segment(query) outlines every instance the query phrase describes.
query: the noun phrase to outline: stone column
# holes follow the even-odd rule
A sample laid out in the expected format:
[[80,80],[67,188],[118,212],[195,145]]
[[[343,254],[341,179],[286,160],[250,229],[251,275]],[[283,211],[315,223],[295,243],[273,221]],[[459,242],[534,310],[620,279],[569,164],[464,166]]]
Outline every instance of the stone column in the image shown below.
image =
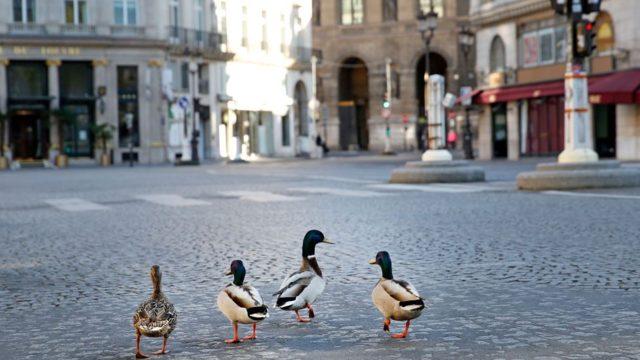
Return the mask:
[[[59,80],[59,68],[62,62],[58,59],[49,59],[45,62],[48,68],[48,93],[51,98],[50,106],[50,110],[59,109],[60,105]],[[61,139],[59,139],[60,125],[57,121],[52,121],[50,128],[50,144],[49,159],[54,163],[56,155],[61,154],[63,150],[59,148],[59,146]]]
[[588,98],[587,77],[585,71],[573,71],[565,74],[565,142],[564,151],[559,155],[558,162],[561,163],[593,162],[598,161],[598,156],[593,149],[593,145],[592,130],[593,124],[589,108]]
[[428,135],[429,149],[422,156],[422,161],[451,161],[452,157],[451,153],[445,149],[446,131],[445,115],[444,106],[442,102],[444,98],[444,85],[445,81],[443,76],[435,74],[430,76],[428,80],[429,84],[427,91],[428,97]]

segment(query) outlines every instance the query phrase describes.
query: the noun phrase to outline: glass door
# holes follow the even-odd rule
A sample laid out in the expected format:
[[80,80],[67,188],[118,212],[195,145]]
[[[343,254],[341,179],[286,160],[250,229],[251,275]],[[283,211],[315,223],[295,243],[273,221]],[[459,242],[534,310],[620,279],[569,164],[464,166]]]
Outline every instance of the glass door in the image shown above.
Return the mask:
[[93,121],[91,114],[92,113],[90,105],[86,104],[70,104],[64,106],[64,108],[75,115],[75,119],[74,123],[67,126],[64,131],[64,152],[68,155],[74,157],[93,157],[93,137],[91,132],[91,128]]
[[507,158],[507,127],[506,104],[502,103],[492,107],[492,127],[493,149],[493,158]]

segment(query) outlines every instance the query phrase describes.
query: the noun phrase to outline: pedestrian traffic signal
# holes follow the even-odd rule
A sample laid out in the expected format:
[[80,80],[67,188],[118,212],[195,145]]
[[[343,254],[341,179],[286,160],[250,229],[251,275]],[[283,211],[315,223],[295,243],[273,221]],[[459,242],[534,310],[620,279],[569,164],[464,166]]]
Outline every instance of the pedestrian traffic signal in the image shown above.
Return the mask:
[[385,98],[386,99],[383,99],[382,103],[382,107],[385,109],[389,109],[391,105],[391,104],[389,100]]

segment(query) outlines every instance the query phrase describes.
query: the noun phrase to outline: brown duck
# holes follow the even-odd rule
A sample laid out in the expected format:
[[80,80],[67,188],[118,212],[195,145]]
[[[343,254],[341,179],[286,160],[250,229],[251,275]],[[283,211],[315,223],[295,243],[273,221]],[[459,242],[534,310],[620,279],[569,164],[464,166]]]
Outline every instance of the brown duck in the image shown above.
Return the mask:
[[166,348],[168,337],[175,328],[177,321],[177,314],[172,303],[166,298],[161,289],[161,279],[162,275],[158,266],[154,265],[151,269],[151,278],[153,285],[153,292],[150,297],[139,305],[133,317],[133,326],[136,332],[136,358],[148,358],[141,352],[140,345],[141,335],[149,337],[163,337],[162,349],[154,354],[161,355],[167,353]]

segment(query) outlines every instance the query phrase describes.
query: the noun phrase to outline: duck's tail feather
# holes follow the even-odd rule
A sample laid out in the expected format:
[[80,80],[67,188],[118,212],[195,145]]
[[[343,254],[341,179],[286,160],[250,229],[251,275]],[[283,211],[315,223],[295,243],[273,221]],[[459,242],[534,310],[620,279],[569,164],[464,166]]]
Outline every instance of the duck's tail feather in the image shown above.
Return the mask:
[[264,305],[260,306],[254,307],[248,308],[247,311],[249,318],[253,319],[254,320],[263,320],[269,317],[268,311],[268,307]]
[[280,308],[280,309],[287,310],[293,305],[296,299],[295,297],[279,297],[276,302],[276,306]]
[[399,305],[401,307],[406,310],[412,311],[421,310],[425,308],[424,300],[420,299],[416,299],[418,300],[401,301]]

